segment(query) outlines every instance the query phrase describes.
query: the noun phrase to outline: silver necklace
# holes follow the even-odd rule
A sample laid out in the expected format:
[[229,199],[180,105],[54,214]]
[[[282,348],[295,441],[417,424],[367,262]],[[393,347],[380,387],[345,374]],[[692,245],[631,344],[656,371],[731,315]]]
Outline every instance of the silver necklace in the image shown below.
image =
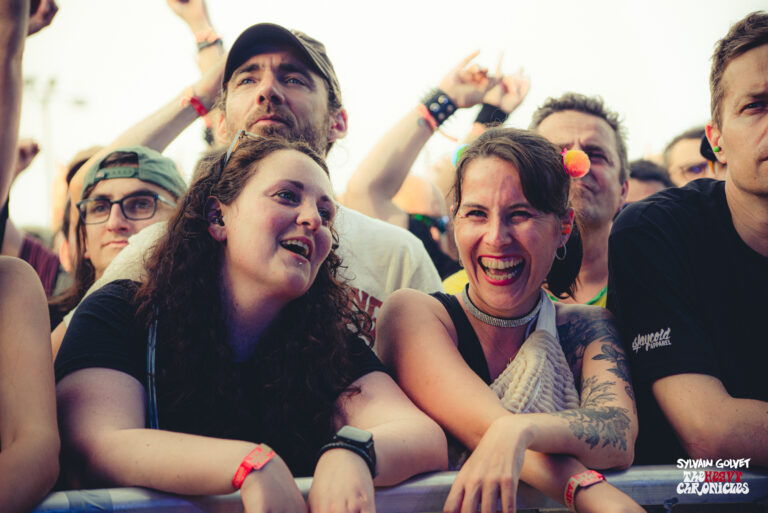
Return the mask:
[[470,299],[468,293],[468,283],[463,290],[462,296],[467,309],[472,316],[484,323],[496,327],[507,328],[523,326],[531,322],[538,314],[542,305],[542,298],[540,293],[538,301],[532,310],[527,314],[521,317],[506,318],[493,316],[480,310]]

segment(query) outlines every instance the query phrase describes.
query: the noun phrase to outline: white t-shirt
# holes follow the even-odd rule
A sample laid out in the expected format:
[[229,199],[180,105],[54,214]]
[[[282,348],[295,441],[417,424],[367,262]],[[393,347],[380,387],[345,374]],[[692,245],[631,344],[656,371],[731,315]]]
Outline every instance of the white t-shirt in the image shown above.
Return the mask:
[[[406,230],[383,221],[369,217],[349,208],[339,207],[334,226],[339,235],[339,247],[337,251],[346,269],[339,271],[354,289],[356,305],[369,314],[374,321],[383,302],[391,293],[400,288],[412,288],[428,293],[443,291],[441,280],[421,241]],[[107,283],[121,279],[143,281],[146,277],[145,262],[155,244],[167,230],[167,222],[160,222],[149,226],[129,238],[128,244],[113,260],[100,278],[86,291],[86,296]],[[74,309],[64,318],[64,322],[68,325],[74,313]],[[375,334],[375,329],[372,325],[368,334],[372,343]]]

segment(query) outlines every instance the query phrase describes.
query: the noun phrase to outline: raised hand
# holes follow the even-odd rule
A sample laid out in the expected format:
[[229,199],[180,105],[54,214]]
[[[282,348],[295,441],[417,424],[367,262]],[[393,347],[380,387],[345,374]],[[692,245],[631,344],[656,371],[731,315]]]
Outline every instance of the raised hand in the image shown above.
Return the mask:
[[180,17],[190,28],[194,32],[210,29],[211,27],[206,5],[205,0],[166,0],[168,5],[176,15]]
[[18,176],[21,172],[27,168],[40,151],[40,149],[36,141],[30,138],[20,139],[18,145],[18,150],[15,173],[14,177]]
[[40,0],[38,8],[29,18],[28,31],[28,35],[31,35],[39,31],[49,25],[52,21],[58,10],[58,7],[55,0]]
[[459,108],[470,107],[482,101],[487,91],[497,84],[499,78],[488,76],[488,70],[470,62],[478,55],[480,51],[476,51],[465,58],[442,79],[439,86]]
[[494,105],[507,114],[511,114],[522,102],[526,96],[530,88],[530,77],[524,75],[521,67],[515,74],[503,75],[503,77],[499,71],[500,81],[485,94],[482,101],[487,104]]

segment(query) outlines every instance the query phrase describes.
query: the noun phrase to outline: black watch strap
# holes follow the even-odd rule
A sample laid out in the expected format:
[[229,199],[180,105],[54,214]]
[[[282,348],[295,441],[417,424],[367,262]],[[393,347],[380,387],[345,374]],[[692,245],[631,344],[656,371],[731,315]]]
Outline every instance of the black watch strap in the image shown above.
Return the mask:
[[372,478],[376,477],[375,463],[364,450],[350,443],[342,441],[334,441],[326,444],[319,449],[317,456],[317,461],[328,450],[339,448],[345,449],[353,452],[361,457],[366,463],[371,473]]

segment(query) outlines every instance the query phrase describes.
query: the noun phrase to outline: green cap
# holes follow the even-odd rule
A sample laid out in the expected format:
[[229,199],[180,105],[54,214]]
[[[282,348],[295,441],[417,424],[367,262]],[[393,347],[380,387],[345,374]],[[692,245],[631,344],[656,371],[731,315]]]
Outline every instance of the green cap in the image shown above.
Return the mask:
[[[151,183],[163,188],[171,193],[177,198],[183,196],[187,188],[187,184],[182,177],[173,161],[154,150],[143,146],[130,146],[118,148],[106,155],[94,164],[88,171],[85,177],[83,188],[83,196],[89,187],[103,180],[121,178],[136,178],[145,182]],[[103,161],[116,152],[132,153],[136,155],[139,167],[129,166],[107,167],[102,169]]]

